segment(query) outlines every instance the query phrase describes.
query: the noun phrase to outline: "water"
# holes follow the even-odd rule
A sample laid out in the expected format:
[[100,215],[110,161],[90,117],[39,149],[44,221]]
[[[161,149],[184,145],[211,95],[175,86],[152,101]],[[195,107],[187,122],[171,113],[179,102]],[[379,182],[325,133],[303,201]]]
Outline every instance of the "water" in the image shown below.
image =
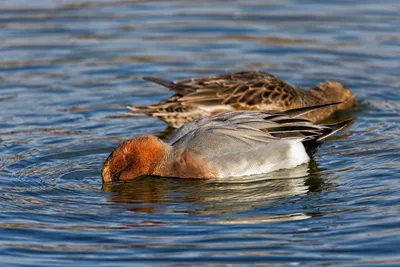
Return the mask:
[[[10,0],[1,2],[0,15],[0,262],[5,266],[119,266],[162,264],[181,265],[257,263],[268,266],[400,266],[399,146],[400,80],[400,5],[397,0],[369,1],[257,1],[203,1],[199,3],[191,1],[47,1]],[[150,117],[134,118],[125,115],[125,105],[154,103],[172,94],[165,89],[140,80],[140,76],[153,75],[175,80],[184,78],[229,72],[239,70],[258,70],[269,71],[299,86],[311,86],[328,79],[340,80],[354,91],[361,104],[354,111],[343,115],[355,117],[355,123],[324,145],[312,163],[294,169],[251,179],[208,182],[144,177],[127,183],[102,186],[100,175],[101,165],[113,148],[124,140],[145,134],[166,135],[164,123]]]

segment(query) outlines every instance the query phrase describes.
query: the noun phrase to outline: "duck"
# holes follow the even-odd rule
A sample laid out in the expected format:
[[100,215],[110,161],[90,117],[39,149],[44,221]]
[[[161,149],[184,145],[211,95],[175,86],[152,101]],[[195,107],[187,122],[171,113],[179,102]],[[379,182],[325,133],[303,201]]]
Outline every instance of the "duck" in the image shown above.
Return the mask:
[[246,110],[225,112],[198,118],[177,129],[169,139],[164,142],[155,136],[147,135],[128,140],[119,145],[108,157],[104,163],[102,170],[102,179],[103,183],[128,180],[147,175],[154,176],[184,178],[220,179],[228,177],[238,177],[268,173],[283,169],[289,169],[307,162],[312,158],[320,146],[327,138],[343,128],[353,120],[349,119],[332,124],[315,124],[311,120],[300,117],[306,114],[326,107],[342,104],[338,102],[281,111],[250,111]]
[[349,109],[357,105],[356,97],[351,90],[339,82],[335,81],[325,81],[312,88],[306,89],[296,87],[272,74],[258,71],[245,71],[213,76],[186,79],[176,82],[169,81],[154,77],[141,77],[147,81],[158,84],[175,92],[172,96],[156,104],[145,106],[128,106],[130,115],[143,114],[161,119],[173,128],[179,128],[184,124],[202,116],[212,115],[217,113],[238,110],[285,110],[324,104],[332,102],[342,102],[341,104],[324,108],[306,114],[302,116],[314,122],[319,122],[328,118],[336,111]]

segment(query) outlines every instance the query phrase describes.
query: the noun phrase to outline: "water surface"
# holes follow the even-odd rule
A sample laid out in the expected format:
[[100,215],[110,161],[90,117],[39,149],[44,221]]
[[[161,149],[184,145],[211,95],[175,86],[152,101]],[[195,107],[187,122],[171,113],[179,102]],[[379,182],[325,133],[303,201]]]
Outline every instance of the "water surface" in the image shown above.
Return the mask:
[[[0,262],[6,266],[129,266],[133,264],[213,264],[217,265],[257,263],[268,266],[400,266],[399,146],[400,80],[400,5],[397,0],[369,1],[265,1],[154,1],[47,1],[3,0],[0,11]],[[176,80],[191,77],[231,72],[239,70],[261,70],[271,72],[298,86],[309,87],[328,79],[340,81],[352,89],[361,103],[354,111],[336,115],[334,119],[353,116],[356,122],[323,145],[314,161],[294,169],[251,179],[215,181],[182,180],[145,177],[130,182],[103,186],[100,177],[101,165],[113,148],[124,140],[146,134],[166,136],[166,125],[156,119],[147,117],[133,118],[125,115],[126,105],[155,103],[172,94],[165,89],[142,81],[141,76],[153,75]]]

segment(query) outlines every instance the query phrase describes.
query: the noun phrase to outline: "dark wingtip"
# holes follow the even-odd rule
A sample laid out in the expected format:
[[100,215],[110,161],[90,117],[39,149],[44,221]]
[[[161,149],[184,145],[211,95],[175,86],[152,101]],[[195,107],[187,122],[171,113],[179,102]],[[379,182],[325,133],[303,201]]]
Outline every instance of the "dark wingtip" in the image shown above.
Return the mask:
[[348,119],[341,121],[337,123],[331,124],[327,124],[321,125],[327,127],[331,129],[331,132],[322,136],[317,140],[320,141],[321,141],[332,135],[341,130],[354,121],[354,120],[355,119],[352,118]]
[[143,76],[142,78],[143,80],[155,83],[170,89],[173,90],[177,90],[181,87],[175,83],[171,81],[164,80],[159,78],[148,76]]
[[158,78],[157,77],[149,76],[142,76],[141,79],[146,81],[153,82],[156,80],[162,80]]
[[354,118],[349,118],[351,119],[347,119],[333,124],[323,124],[323,126],[326,126],[330,128],[335,132],[340,130],[347,126],[349,124],[353,122],[354,120]]
[[283,112],[283,113],[289,116],[297,117],[317,109],[334,105],[336,105],[344,103],[345,102],[333,102],[324,104],[309,106],[300,108],[292,109]]
[[321,133],[322,133],[322,136],[317,139],[305,140],[303,143],[305,147],[306,151],[310,158],[314,156],[314,155],[317,151],[326,138],[334,134],[353,122],[353,118],[345,120],[344,120],[337,123],[320,125],[324,127],[324,128]]

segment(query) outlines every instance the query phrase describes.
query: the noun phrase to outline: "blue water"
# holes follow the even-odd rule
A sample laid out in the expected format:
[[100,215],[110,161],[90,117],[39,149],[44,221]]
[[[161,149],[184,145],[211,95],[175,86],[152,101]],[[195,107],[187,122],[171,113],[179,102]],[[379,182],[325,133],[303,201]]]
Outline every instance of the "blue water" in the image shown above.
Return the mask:
[[[1,266],[100,266],[242,264],[256,263],[268,266],[400,266],[400,136],[400,3],[396,0],[368,1],[260,1],[93,1],[49,1],[7,0],[1,2],[0,15],[0,260]],[[172,94],[165,89],[141,80],[141,76],[152,75],[174,80],[230,72],[238,70],[261,70],[271,72],[298,86],[308,87],[328,79],[339,80],[353,90],[360,102],[360,106],[346,115],[355,117],[355,123],[328,141],[310,164],[254,179],[219,181],[195,181],[144,177],[127,183],[101,186],[100,168],[111,150],[124,140],[146,134],[166,136],[166,125],[154,118],[125,116],[126,104],[144,105],[159,101]]]

